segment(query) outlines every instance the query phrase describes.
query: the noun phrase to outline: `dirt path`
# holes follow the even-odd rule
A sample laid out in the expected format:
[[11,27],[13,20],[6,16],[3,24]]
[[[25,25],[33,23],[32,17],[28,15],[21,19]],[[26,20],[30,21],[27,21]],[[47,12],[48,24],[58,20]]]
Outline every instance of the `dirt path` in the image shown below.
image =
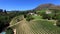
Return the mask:
[[[8,29],[9,27],[17,26],[17,28],[13,29],[14,30],[14,34],[33,34],[29,26],[28,23],[24,17],[22,21],[17,22],[16,24],[12,25],[9,26]],[[17,31],[18,30],[18,31]],[[18,32],[18,33],[17,33]]]
[[25,19],[21,21],[18,27],[19,27],[18,31],[19,29],[19,33],[17,34],[33,34],[26,20]]

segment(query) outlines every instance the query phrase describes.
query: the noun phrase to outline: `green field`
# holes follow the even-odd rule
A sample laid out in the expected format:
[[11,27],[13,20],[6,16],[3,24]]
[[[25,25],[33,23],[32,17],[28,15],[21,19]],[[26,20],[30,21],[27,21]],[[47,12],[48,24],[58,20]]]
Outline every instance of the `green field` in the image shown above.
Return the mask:
[[35,20],[28,22],[24,19],[25,20],[23,20],[18,24],[12,27],[13,29],[16,28],[16,33],[19,34],[60,34],[60,27],[55,26],[57,25],[52,25],[56,22],[52,21],[44,20]]

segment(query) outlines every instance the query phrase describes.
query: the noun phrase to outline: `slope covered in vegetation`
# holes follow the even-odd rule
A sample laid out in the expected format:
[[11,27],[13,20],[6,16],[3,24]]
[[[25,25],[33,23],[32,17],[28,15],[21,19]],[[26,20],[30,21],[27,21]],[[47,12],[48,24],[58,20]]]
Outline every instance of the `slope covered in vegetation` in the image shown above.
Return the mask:
[[16,29],[16,34],[60,34],[60,27],[58,27],[52,24],[56,23],[55,22],[55,21],[43,20],[45,19],[41,20],[42,19],[38,20],[33,20],[29,22],[27,22],[25,18],[23,20],[19,22],[20,23],[16,25],[11,28]]

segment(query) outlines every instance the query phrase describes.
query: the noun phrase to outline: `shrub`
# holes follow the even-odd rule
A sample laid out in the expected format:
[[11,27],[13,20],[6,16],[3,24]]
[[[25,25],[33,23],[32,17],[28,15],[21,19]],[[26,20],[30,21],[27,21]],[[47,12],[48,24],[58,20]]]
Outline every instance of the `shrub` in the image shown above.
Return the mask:
[[56,24],[56,25],[60,27],[60,20],[58,20]]

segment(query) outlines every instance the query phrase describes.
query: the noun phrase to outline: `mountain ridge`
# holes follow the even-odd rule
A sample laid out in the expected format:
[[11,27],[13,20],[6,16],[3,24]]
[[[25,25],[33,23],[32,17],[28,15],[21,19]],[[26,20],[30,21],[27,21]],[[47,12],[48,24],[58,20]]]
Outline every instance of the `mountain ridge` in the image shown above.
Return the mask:
[[50,4],[52,3],[48,4],[42,4],[35,8],[34,10],[39,10],[47,8],[50,9],[55,9],[60,10],[60,5]]

